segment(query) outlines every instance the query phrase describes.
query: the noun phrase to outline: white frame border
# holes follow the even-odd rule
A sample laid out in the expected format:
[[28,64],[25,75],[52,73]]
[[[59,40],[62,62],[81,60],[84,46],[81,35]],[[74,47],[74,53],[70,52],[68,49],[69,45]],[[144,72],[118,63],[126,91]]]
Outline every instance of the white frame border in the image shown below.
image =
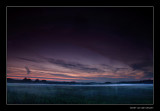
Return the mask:
[[153,104],[7,104],[7,56],[6,59],[6,105],[154,105],[154,6],[6,6],[6,57],[7,55],[7,8],[10,7],[152,7],[153,9]]

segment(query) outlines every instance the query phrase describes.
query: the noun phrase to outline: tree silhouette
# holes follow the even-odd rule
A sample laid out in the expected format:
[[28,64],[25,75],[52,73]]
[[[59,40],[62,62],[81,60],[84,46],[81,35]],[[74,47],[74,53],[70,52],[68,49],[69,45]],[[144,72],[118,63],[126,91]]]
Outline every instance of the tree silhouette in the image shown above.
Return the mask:
[[27,79],[26,76],[23,80],[23,82],[31,82],[33,80],[29,79]]
[[46,83],[48,81],[44,80],[41,80],[41,82]]
[[40,82],[40,80],[38,79],[36,79],[35,82]]

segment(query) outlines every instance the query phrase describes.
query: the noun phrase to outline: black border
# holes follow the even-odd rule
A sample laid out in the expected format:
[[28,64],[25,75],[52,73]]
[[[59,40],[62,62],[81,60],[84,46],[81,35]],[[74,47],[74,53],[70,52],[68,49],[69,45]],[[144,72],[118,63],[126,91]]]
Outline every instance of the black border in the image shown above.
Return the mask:
[[[159,32],[156,30],[160,28],[155,28],[159,25],[157,23],[160,19],[158,16],[159,15],[158,6],[159,8],[158,1],[159,0],[146,0],[142,1],[138,0],[131,0],[125,1],[120,0],[117,2],[114,1],[114,0],[103,2],[101,0],[95,1],[97,2],[89,1],[85,0],[84,2],[82,1],[70,1],[65,0],[53,1],[52,0],[46,1],[48,0],[40,1],[28,1],[30,0],[25,1],[23,0],[19,1],[15,0],[10,0],[12,1],[2,1],[0,4],[0,13],[1,17],[0,26],[1,29],[0,34],[2,34],[1,42],[1,46],[2,50],[0,56],[1,61],[3,61],[1,66],[0,68],[1,72],[0,77],[0,103],[1,103],[0,110],[25,110],[40,110],[38,109],[45,110],[85,110],[85,108],[80,106],[87,106],[87,108],[92,109],[98,108],[96,109],[99,110],[122,110],[120,109],[125,110],[123,109],[130,110],[132,107],[135,111],[135,109],[140,109],[145,106],[146,110],[150,110],[146,108],[149,107],[152,109],[152,108],[156,110],[160,109],[158,105],[159,105],[160,101],[158,97],[159,97],[159,93],[157,91],[159,90],[160,84],[158,79],[159,79],[160,74],[158,73],[158,69],[160,66],[157,59],[159,57],[158,54],[155,54],[158,52],[159,48],[157,48],[159,43],[158,42],[158,36]],[[61,107],[62,105],[6,105],[6,6],[153,6],[154,8],[154,105],[63,105],[64,106],[77,106],[80,108],[75,108],[71,107],[67,109],[63,109],[66,107]],[[2,55],[3,53],[3,57]]]

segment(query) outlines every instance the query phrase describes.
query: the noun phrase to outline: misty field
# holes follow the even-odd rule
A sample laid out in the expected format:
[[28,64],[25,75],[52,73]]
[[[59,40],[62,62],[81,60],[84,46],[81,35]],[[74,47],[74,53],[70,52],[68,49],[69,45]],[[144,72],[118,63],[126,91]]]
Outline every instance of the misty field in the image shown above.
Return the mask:
[[40,84],[26,84],[11,83],[7,84],[7,104],[153,104],[153,85],[148,84],[144,85],[121,85],[117,86],[107,85],[92,85],[88,86],[82,85],[52,85],[46,84],[48,85]]

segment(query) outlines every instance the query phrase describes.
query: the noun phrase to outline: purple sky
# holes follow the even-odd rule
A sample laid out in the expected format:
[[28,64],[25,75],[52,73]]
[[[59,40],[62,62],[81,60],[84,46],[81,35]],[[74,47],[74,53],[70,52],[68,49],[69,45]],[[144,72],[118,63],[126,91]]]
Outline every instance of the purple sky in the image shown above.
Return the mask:
[[[8,7],[7,10],[7,77],[19,79],[23,79],[24,77],[28,76],[32,79],[42,79],[58,81],[97,82],[116,81],[125,81],[147,79],[153,79],[153,7],[47,7]],[[26,67],[28,67],[31,72],[27,75]]]

